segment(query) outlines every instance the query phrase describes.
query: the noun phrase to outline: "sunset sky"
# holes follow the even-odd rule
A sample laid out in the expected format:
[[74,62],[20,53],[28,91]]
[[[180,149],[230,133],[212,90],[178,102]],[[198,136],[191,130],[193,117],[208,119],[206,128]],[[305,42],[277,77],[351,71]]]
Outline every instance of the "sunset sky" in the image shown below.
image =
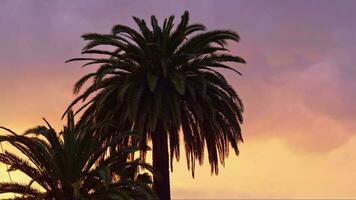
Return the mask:
[[[174,199],[201,198],[221,199],[232,198],[356,198],[356,64],[356,1],[330,0],[271,0],[267,1],[255,0],[240,1],[236,0],[173,1],[161,0],[150,1],[78,0],[74,1],[34,0],[0,0],[0,125],[21,132],[36,125],[42,124],[41,118],[45,117],[59,129],[62,123],[60,116],[73,98],[72,86],[79,77],[95,68],[80,69],[80,63],[64,64],[65,60],[79,56],[84,43],[79,36],[87,32],[108,33],[114,24],[134,25],[131,16],[147,18],[154,13],[159,19],[174,14],[178,20],[185,9],[190,11],[192,21],[206,24],[209,29],[230,29],[239,33],[242,41],[237,45],[231,46],[231,51],[245,58],[249,64],[236,66],[243,74],[242,78],[225,72],[228,80],[237,91],[245,103],[243,134],[245,142],[240,145],[240,156],[230,155],[225,168],[221,168],[219,176],[211,176],[208,162],[197,169],[196,178],[192,179],[187,169],[184,157],[177,163],[171,176],[172,195]],[[8,181],[5,166],[0,166],[0,181]],[[25,180],[20,174],[12,174],[15,180]]]

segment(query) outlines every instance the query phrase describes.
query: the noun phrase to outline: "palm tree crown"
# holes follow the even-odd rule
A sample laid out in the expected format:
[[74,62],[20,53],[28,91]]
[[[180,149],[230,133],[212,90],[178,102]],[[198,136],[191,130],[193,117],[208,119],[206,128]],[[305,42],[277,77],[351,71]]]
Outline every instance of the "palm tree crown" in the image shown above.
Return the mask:
[[[106,152],[109,146],[102,145],[92,136],[95,132],[95,128],[91,127],[84,127],[79,124],[75,124],[72,112],[68,112],[68,123],[59,134],[53,129],[46,120],[47,126],[38,126],[27,131],[23,135],[19,135],[9,129],[2,127],[1,128],[7,130],[11,135],[0,136],[0,142],[8,142],[23,154],[27,159],[21,158],[13,153],[6,151],[0,154],[0,162],[9,165],[9,171],[19,170],[32,179],[29,184],[7,183],[0,183],[0,193],[12,193],[21,194],[22,196],[13,199],[42,199],[46,200],[61,199],[140,199],[155,199],[155,196],[150,187],[150,176],[147,174],[138,174],[137,167],[142,166],[150,170],[150,166],[142,163],[138,160],[128,162],[126,159],[128,154],[132,153],[135,149],[113,153],[107,156]],[[116,141],[130,134],[126,133],[116,137]],[[36,183],[41,187],[39,188],[31,187]]]
[[[117,127],[121,129],[134,128],[142,131],[144,135],[140,142],[146,145],[151,138],[153,145],[153,164],[155,168],[155,146],[164,152],[167,137],[169,142],[170,165],[173,170],[172,160],[175,156],[179,160],[180,153],[181,131],[183,138],[188,167],[194,176],[195,162],[203,163],[204,153],[206,147],[212,173],[218,173],[219,162],[223,164],[225,159],[229,152],[229,145],[238,154],[238,142],[242,140],[241,129],[243,106],[241,101],[234,89],[230,86],[218,69],[226,69],[241,74],[228,63],[245,63],[244,59],[238,56],[230,54],[226,46],[229,41],[238,42],[240,38],[238,34],[232,31],[224,30],[207,31],[203,24],[189,24],[189,15],[187,11],[182,15],[180,23],[174,26],[174,16],[165,19],[160,27],[155,16],[151,17],[151,29],[144,20],[134,17],[138,30],[122,25],[114,25],[111,34],[105,34],[89,33],[82,36],[88,43],[83,49],[82,54],[91,54],[104,55],[99,58],[76,58],[68,61],[88,61],[84,66],[95,64],[100,65],[96,72],[90,73],[80,79],[74,86],[74,93],[79,93],[82,87],[88,80],[93,79],[93,84],[89,85],[71,104],[70,108],[82,101],[86,102],[78,111],[85,110],[81,118],[99,121],[108,119],[117,121]],[[161,157],[169,157],[163,153]],[[160,148],[156,143],[160,141]]]

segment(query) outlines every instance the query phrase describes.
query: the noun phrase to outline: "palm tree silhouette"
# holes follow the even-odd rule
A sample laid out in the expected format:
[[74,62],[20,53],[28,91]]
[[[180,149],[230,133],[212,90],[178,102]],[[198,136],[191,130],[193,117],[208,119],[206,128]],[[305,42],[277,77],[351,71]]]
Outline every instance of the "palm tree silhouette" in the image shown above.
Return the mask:
[[[180,157],[180,131],[182,132],[188,166],[194,178],[195,162],[203,163],[204,151],[207,148],[209,162],[211,166],[211,173],[218,173],[219,162],[223,164],[225,159],[229,152],[229,145],[238,154],[238,142],[242,140],[241,129],[243,106],[241,101],[234,89],[230,86],[224,77],[217,69],[226,69],[241,74],[226,63],[245,63],[244,59],[238,56],[230,54],[225,46],[229,41],[238,42],[240,38],[237,33],[227,30],[219,30],[207,31],[203,24],[189,24],[189,14],[187,10],[182,16],[178,25],[174,26],[174,16],[165,19],[161,27],[155,16],[151,17],[151,29],[142,18],[133,17],[140,31],[124,25],[114,25],[111,34],[88,33],[81,36],[88,41],[81,54],[98,54],[104,57],[75,58],[67,61],[88,61],[84,66],[95,64],[101,65],[96,72],[90,73],[81,78],[74,86],[74,93],[78,94],[85,83],[89,80],[95,80],[70,104],[69,109],[81,101],[86,102],[77,111],[85,110],[81,118],[98,122],[109,119],[115,121],[118,128],[123,129],[132,128],[142,131],[144,135],[140,142],[146,145],[151,139],[153,151],[153,168],[159,172],[160,177],[154,179],[154,187],[161,199],[170,200],[169,164],[173,172],[172,159]],[[142,149],[143,158],[146,152]]]
[[[6,151],[0,154],[0,162],[9,166],[9,171],[19,170],[32,179],[29,184],[11,183],[0,183],[0,194],[7,193],[13,193],[23,195],[13,198],[18,200],[41,199],[45,200],[92,199],[157,199],[150,186],[152,180],[148,173],[138,174],[138,167],[141,166],[151,171],[152,167],[137,160],[128,162],[126,159],[127,155],[135,151],[134,145],[128,150],[123,149],[107,156],[108,145],[102,145],[93,135],[97,130],[92,127],[84,127],[80,124],[75,124],[72,112],[68,112],[68,120],[62,131],[57,133],[46,120],[47,126],[40,126],[27,130],[23,135],[19,135],[7,128],[1,127],[11,134],[0,137],[0,142],[8,142],[23,154],[27,158],[22,158],[13,153]],[[126,133],[115,138],[112,142],[114,143],[132,133]],[[37,183],[41,188],[33,187],[33,183]]]

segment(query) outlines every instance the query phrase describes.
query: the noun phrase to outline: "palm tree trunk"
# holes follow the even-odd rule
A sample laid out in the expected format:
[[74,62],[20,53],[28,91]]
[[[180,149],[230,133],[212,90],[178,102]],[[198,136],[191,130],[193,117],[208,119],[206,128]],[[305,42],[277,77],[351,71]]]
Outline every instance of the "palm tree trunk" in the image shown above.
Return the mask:
[[159,176],[159,177],[154,179],[154,183],[153,186],[158,195],[159,199],[162,200],[171,200],[170,191],[170,182],[169,165],[168,142],[167,134],[164,130],[163,126],[158,126],[157,131],[156,133],[152,134],[152,136],[153,168],[158,172]]
[[63,191],[65,198],[66,199],[71,200],[75,200],[74,196],[73,195],[74,190],[73,189],[71,185],[67,183],[64,183],[63,186]]

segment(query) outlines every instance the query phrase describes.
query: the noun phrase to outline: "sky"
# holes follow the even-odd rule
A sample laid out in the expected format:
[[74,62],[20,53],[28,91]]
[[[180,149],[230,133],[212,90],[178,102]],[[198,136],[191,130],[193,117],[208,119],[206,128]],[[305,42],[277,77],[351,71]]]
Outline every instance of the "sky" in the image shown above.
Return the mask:
[[[208,162],[198,168],[194,180],[187,170],[184,156],[176,163],[171,178],[172,195],[174,199],[201,198],[219,199],[250,198],[356,198],[355,181],[356,157],[356,60],[354,59],[356,50],[356,1],[335,0],[271,0],[267,1],[251,0],[220,0],[188,1],[158,0],[150,1],[78,0],[74,1],[34,0],[0,0],[0,124],[19,132],[42,123],[41,117],[45,117],[57,127],[64,123],[59,117],[73,98],[72,87],[77,78],[96,68],[81,69],[79,63],[64,64],[65,60],[79,56],[84,43],[79,35],[89,32],[108,33],[115,24],[134,25],[131,16],[147,18],[154,13],[160,19],[173,14],[178,20],[185,9],[190,11],[192,21],[204,23],[210,29],[227,29],[237,31],[242,38],[239,44],[230,46],[230,51],[247,59],[247,64],[235,66],[243,73],[242,77],[225,73],[228,80],[244,101],[245,107],[243,130],[244,143],[240,144],[240,156],[230,155],[218,176],[211,175]],[[0,181],[8,181],[4,166],[0,166]],[[22,175],[14,173],[13,180],[27,181]]]

